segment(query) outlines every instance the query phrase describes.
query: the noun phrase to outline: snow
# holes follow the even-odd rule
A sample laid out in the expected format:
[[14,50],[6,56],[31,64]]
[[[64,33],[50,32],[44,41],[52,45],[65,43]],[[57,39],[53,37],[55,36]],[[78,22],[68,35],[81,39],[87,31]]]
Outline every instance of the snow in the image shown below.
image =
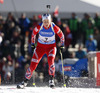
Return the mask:
[[24,89],[16,89],[16,86],[15,85],[11,86],[6,86],[8,85],[4,86],[0,86],[0,93],[100,93],[100,88],[75,88],[67,87],[69,88],[58,87],[54,89],[52,89],[48,87],[27,87]]

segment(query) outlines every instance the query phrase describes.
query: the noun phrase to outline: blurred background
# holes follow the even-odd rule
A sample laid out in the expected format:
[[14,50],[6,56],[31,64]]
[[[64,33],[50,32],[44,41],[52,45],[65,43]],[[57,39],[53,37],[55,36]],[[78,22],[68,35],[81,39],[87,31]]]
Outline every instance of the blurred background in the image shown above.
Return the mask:
[[[47,13],[46,5],[51,5],[50,11],[49,11],[52,16],[52,20],[55,24],[59,26],[63,32],[65,37],[65,49],[63,52],[64,65],[65,77],[68,82],[69,78],[69,77],[76,78],[89,77],[88,60],[88,52],[93,51],[100,51],[100,14],[99,16],[100,10],[100,0],[48,0],[0,0],[0,78],[1,84],[14,84],[22,81],[26,70],[29,66],[31,61],[32,53],[33,55],[31,48],[31,34],[34,27],[40,23],[41,23],[41,16],[43,13]],[[46,55],[44,55],[39,64],[36,70],[33,74],[32,81],[41,82],[46,82],[48,79],[48,66],[47,59]],[[56,70],[55,79],[56,83],[58,82],[62,82],[62,65],[59,50],[59,38],[60,37],[56,36],[57,48],[58,49],[55,60],[55,64]],[[90,77],[95,78],[94,74]]]

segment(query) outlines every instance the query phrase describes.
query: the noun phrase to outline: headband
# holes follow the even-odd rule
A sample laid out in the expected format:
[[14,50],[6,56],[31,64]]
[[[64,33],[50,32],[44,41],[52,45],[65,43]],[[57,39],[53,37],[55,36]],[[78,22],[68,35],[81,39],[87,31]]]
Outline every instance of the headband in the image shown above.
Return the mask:
[[42,21],[46,19],[51,20],[51,15],[49,14],[43,14],[42,17]]

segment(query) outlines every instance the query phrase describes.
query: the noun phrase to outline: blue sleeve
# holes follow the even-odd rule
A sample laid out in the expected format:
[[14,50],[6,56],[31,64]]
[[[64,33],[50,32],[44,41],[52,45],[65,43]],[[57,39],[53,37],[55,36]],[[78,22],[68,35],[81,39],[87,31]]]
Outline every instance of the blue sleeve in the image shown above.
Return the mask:
[[97,41],[95,40],[93,40],[95,46],[97,46]]
[[27,17],[26,19],[27,23],[30,23],[30,21]]

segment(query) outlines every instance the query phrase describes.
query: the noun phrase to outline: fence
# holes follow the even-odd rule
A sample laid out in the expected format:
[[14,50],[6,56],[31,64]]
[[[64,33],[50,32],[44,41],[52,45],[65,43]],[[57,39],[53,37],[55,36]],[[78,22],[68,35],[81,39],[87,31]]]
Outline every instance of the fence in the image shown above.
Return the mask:
[[96,85],[99,86],[100,86],[100,52],[98,51],[96,52],[89,52],[88,55],[88,66],[89,78],[96,78]]

